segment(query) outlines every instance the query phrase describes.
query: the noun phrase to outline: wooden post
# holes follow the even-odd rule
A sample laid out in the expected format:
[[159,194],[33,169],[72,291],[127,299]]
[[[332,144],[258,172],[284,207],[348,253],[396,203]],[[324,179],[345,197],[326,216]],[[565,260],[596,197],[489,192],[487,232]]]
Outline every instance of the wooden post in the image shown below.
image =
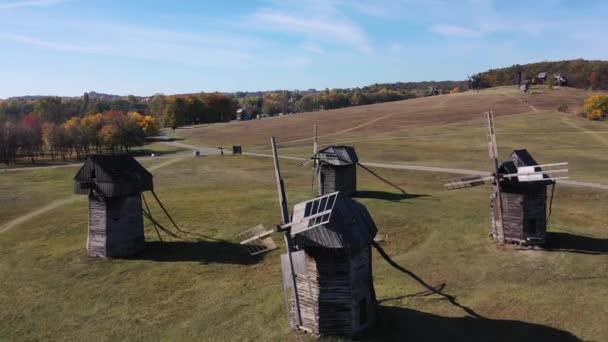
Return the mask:
[[495,125],[493,112],[491,109],[486,115],[488,126],[488,145],[490,158],[493,162],[494,172],[494,184],[496,192],[496,200],[498,217],[495,217],[495,224],[499,242],[505,243],[503,221],[503,211],[501,194],[500,183],[498,156],[497,145],[495,131]]
[[313,160],[311,180],[311,189],[314,194],[315,175],[318,165],[317,153],[318,149],[318,141],[317,126],[315,123],[314,127],[314,131],[313,150]]
[[[277,188],[282,218],[282,224],[290,223],[290,219],[288,209],[284,186],[284,182],[281,176],[276,144],[274,135],[271,139],[276,181],[277,181]],[[296,312],[298,327],[302,326],[302,321],[300,309],[298,292],[297,288],[296,277],[294,270],[292,255],[291,253],[293,249],[290,233],[290,229],[284,230],[284,235],[289,263],[291,276],[294,301]],[[289,318],[289,311],[288,316]]]

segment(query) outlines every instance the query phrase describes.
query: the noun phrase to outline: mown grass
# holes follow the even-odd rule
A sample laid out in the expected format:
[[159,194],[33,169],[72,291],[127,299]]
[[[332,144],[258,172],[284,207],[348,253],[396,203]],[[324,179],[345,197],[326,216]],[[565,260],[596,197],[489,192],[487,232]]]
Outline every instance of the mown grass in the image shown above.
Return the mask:
[[[258,260],[249,259],[233,242],[234,234],[259,223],[272,226],[279,218],[271,159],[227,156],[182,159],[153,171],[156,191],[183,230],[205,235],[210,239],[158,242],[154,232],[146,226],[147,250],[136,258],[117,260],[91,260],[85,256],[87,218],[85,198],[32,219],[0,235],[0,340],[185,340],[200,341],[309,340],[308,336],[289,331],[286,320],[277,250]],[[446,284],[444,291],[488,319],[464,318],[464,311],[435,296],[412,295],[424,290],[416,283],[390,267],[374,254],[374,281],[380,305],[379,326],[363,337],[372,340],[557,340],[572,337],[598,341],[608,339],[608,251],[606,207],[607,193],[558,186],[549,228],[561,251],[521,251],[509,246],[499,246],[488,239],[488,189],[482,187],[446,193],[440,183],[447,175],[413,172],[378,170],[381,174],[416,196],[400,199],[392,190],[360,170],[360,189],[367,198],[358,199],[368,207],[385,241],[382,246],[400,263],[434,285]],[[74,169],[36,170],[0,175],[3,185],[25,178],[29,184],[14,186],[17,193],[44,193],[58,187],[56,197],[69,196]],[[310,197],[310,169],[285,161],[283,167],[290,205]],[[2,190],[0,223],[21,213],[19,204],[30,205],[27,195],[13,197]],[[146,161],[148,168],[168,161]],[[151,210],[160,218],[158,206]],[[50,198],[38,199],[42,205]]]
[[[506,158],[515,149],[527,148],[539,163],[569,162],[569,176],[574,180],[604,182],[608,179],[608,155],[605,151],[608,147],[608,122],[592,122],[580,117],[556,112],[520,114],[496,119],[498,147],[501,159]],[[393,132],[381,135],[361,136],[354,132],[348,134],[318,139],[321,147],[332,144],[344,144],[354,146],[362,160],[389,163],[406,164],[490,171],[490,162],[488,158],[485,123],[480,115],[478,120],[454,124],[426,126]],[[312,142],[306,141],[281,145],[285,154],[297,156],[310,156],[312,152]],[[255,150],[269,152],[268,148],[263,147]]]

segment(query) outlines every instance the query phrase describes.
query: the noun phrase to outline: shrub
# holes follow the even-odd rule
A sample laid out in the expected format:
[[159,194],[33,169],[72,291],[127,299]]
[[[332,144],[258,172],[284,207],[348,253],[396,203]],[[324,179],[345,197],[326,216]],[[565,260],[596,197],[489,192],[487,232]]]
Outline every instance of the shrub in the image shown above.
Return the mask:
[[559,105],[557,109],[560,112],[567,113],[569,112],[569,108],[567,104],[562,103],[562,104]]
[[450,92],[450,94],[454,94],[462,92],[461,91],[460,87],[454,87]]
[[602,95],[595,95],[588,98],[584,101],[584,105],[583,110],[589,120],[599,120],[608,117],[608,96]]

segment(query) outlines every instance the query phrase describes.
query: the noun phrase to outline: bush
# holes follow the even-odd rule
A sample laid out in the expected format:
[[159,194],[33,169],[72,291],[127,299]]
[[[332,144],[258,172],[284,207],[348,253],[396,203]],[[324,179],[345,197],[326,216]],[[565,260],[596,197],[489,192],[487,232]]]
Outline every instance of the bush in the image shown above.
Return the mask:
[[596,95],[588,98],[584,101],[584,105],[583,110],[589,120],[596,120],[605,119],[608,115],[608,96],[602,95]]
[[454,87],[450,92],[450,94],[454,94],[462,92],[461,91],[460,87]]
[[557,111],[565,113],[568,113],[569,112],[569,108],[567,104],[566,104],[563,103],[558,106]]

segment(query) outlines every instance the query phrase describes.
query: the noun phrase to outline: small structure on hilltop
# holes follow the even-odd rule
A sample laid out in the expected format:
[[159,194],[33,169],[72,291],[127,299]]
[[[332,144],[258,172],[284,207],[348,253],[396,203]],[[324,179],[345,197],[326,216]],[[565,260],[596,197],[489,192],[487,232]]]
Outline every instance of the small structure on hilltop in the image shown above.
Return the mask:
[[547,73],[545,72],[539,72],[535,78],[535,83],[538,84],[544,84],[547,78]]
[[559,72],[554,75],[555,81],[556,86],[560,87],[567,84],[567,80],[562,72]]
[[288,320],[291,326],[317,335],[338,335],[353,336],[375,323],[377,303],[373,283],[371,249],[377,229],[367,209],[341,192],[335,192],[295,205],[292,220],[290,220],[283,180],[280,173],[274,137],[272,141],[275,167],[282,218],[282,224],[271,230],[265,230],[262,225],[240,234],[241,243],[250,247],[251,254],[258,254],[276,248],[276,244],[264,242],[265,247],[260,248],[257,242],[270,239],[272,234],[282,232],[285,237],[287,252],[281,256],[281,264],[284,288],[286,292],[288,315]]
[[250,120],[254,117],[244,109],[238,109],[236,112],[236,120],[243,121]]
[[406,194],[404,190],[383,178],[376,173],[360,163],[354,148],[349,146],[330,146],[319,151],[318,148],[318,142],[317,125],[314,125],[313,146],[313,153],[309,160],[300,165],[303,166],[312,162],[312,182],[311,187],[313,191],[316,182],[319,196],[339,191],[343,192],[349,196],[355,196],[357,191],[357,166],[359,166],[373,176],[400,191],[401,193]]
[[145,245],[142,211],[142,201],[141,192],[153,189],[152,175],[131,156],[123,155],[95,155],[89,157],[75,176],[75,194],[89,195],[89,221],[87,247],[88,255],[96,257],[123,257],[133,255],[143,250]]
[[359,160],[354,148],[349,146],[330,146],[317,152],[318,164],[318,185],[319,195],[322,195],[338,191],[343,192],[349,196],[355,196],[357,189],[357,164]]
[[426,96],[435,96],[440,94],[440,92],[438,88],[431,86],[429,86],[427,91]]
[[505,162],[499,164],[497,159],[498,153],[495,134],[494,117],[493,112],[489,112],[485,114],[488,122],[488,135],[490,159],[493,163],[493,174],[489,176],[469,176],[447,181],[445,185],[448,190],[477,186],[490,182],[492,187],[490,202],[491,223],[490,234],[496,240],[502,243],[516,243],[524,245],[544,245],[546,237],[547,215],[547,186],[552,185],[550,208],[552,203],[555,181],[566,177],[558,177],[552,178],[552,174],[568,172],[568,169],[554,169],[554,167],[568,164],[560,163],[540,165],[536,162],[527,150],[515,150]]

